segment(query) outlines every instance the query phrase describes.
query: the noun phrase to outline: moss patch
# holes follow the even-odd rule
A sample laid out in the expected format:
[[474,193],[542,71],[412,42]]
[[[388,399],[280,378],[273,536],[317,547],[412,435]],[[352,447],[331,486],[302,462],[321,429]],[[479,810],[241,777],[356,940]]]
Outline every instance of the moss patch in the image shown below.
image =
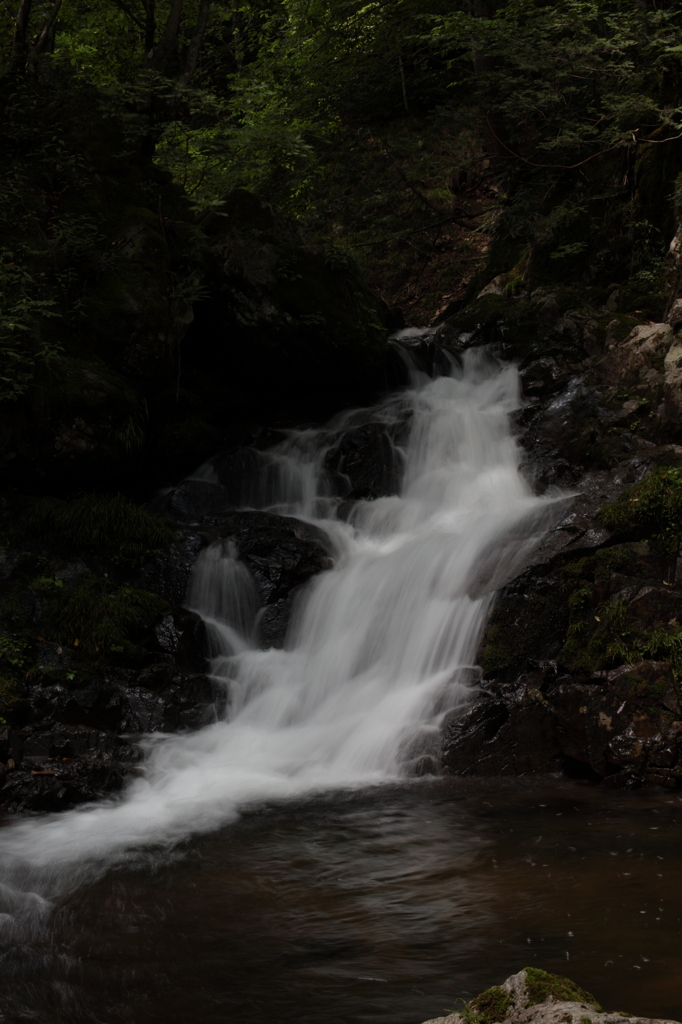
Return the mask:
[[8,634],[2,634],[0,638],[0,724],[6,724],[13,708],[21,697],[21,678],[30,662],[29,647],[25,641]]
[[679,546],[682,527],[682,471],[676,468],[657,467],[650,475],[623,493],[616,502],[607,505],[599,512],[602,523],[618,535],[635,534],[652,538],[671,554],[676,553]]
[[[664,614],[667,606],[663,600],[659,619],[640,617],[635,609],[609,595],[608,581],[612,572],[629,569],[631,576],[642,578],[642,566],[631,564],[631,554],[624,545],[603,550],[563,566],[569,618],[566,640],[558,660],[560,665],[579,675],[590,676],[596,672],[623,664],[634,664],[649,659],[669,661],[677,680],[682,679],[682,630],[673,612]],[[682,528],[682,471],[668,467],[658,467],[643,480],[623,493],[618,500],[604,507],[599,515],[603,523],[623,540],[647,539],[651,565],[643,570],[646,577],[651,574],[651,583],[660,590],[660,580],[676,562]]]
[[598,1010],[602,1009],[591,994],[574,983],[570,979],[535,968],[525,968],[527,1000],[525,1006],[529,1007],[543,1003],[549,1000],[586,1003]]
[[156,551],[168,546],[175,538],[175,529],[170,523],[152,514],[121,495],[80,494],[67,501],[51,497],[40,498],[26,503],[19,525],[10,530],[10,540],[15,543],[38,536],[46,547],[62,552],[90,550],[112,563],[131,567],[140,565]]
[[141,643],[145,634],[168,607],[167,602],[148,592],[136,587],[115,587],[106,581],[92,577],[82,580],[75,588],[54,588],[54,592],[48,599],[48,612],[53,639],[77,652],[81,657],[92,658],[98,656],[116,660],[119,655],[127,660],[139,660],[147,653]]
[[500,987],[494,986],[482,993],[468,1004],[468,1014],[473,1024],[498,1024],[505,1019],[512,1002],[511,997],[504,992]]
[[541,594],[524,595],[513,594],[502,596],[494,608],[488,625],[485,631],[477,659],[486,678],[496,677],[521,667],[526,659],[542,656],[554,657],[561,646],[565,624],[565,616],[553,600],[549,601]]

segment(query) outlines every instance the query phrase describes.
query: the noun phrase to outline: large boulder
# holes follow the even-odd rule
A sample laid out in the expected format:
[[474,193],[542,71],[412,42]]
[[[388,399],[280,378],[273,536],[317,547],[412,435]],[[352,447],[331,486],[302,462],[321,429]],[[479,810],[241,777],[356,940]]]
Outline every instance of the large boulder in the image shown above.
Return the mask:
[[238,556],[246,565],[253,579],[260,608],[258,616],[258,639],[263,647],[283,647],[291,614],[296,601],[311,578],[332,565],[332,546],[326,534],[317,527],[294,518],[256,511],[243,511],[228,513],[202,524],[206,535],[232,540]]
[[493,986],[470,1001],[464,1011],[429,1020],[423,1024],[531,1024],[621,1024],[625,1018],[632,1024],[680,1024],[678,1022],[637,1017],[621,1012],[604,1012],[592,995],[567,978],[535,968],[527,968],[508,978],[500,986]]
[[330,477],[336,494],[350,500],[366,500],[397,493],[401,482],[403,463],[402,456],[396,447],[386,426],[379,423],[368,423],[345,430],[325,455],[324,466]]

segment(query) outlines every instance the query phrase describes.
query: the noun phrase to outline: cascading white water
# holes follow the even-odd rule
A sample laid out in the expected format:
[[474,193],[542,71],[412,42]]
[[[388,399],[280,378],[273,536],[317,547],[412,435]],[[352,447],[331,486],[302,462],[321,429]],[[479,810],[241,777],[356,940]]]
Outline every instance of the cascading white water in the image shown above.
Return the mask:
[[[417,373],[415,386],[398,400],[413,410],[401,495],[357,504],[349,524],[336,519],[319,491],[326,432],[297,433],[267,457],[270,507],[308,518],[328,532],[338,552],[335,567],[316,578],[300,606],[285,650],[258,650],[252,645],[257,611],[255,588],[232,543],[220,541],[200,554],[187,600],[207,621],[213,657],[212,672],[230,690],[227,717],[191,734],[149,736],[144,775],[133,782],[121,799],[77,811],[17,823],[0,833],[0,857],[15,889],[42,877],[41,892],[56,891],[64,879],[134,855],[134,851],[154,844],[171,845],[192,832],[214,829],[246,804],[328,788],[380,782],[398,777],[404,764],[429,747],[445,712],[471,695],[467,681],[495,586],[508,577],[545,530],[552,499],[535,497],[519,470],[519,452],[509,430],[509,415],[519,404],[518,372],[471,351],[449,376],[431,380]],[[279,466],[284,497],[273,492],[273,466]],[[373,415],[390,420],[396,409],[389,401]]]

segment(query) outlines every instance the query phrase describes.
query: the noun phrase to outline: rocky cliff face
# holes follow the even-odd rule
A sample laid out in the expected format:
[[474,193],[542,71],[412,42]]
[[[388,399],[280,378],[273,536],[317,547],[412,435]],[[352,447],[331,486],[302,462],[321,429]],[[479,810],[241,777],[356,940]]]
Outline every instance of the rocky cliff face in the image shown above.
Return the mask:
[[438,335],[446,345],[492,344],[504,357],[519,361],[525,403],[516,420],[519,441],[525,451],[528,475],[539,490],[562,489],[568,498],[557,506],[559,519],[520,576],[502,589],[478,653],[483,675],[480,694],[463,714],[454,714],[445,726],[443,763],[446,772],[465,775],[518,774],[558,771],[619,786],[646,783],[677,787],[682,779],[682,709],[679,686],[682,633],[682,565],[678,569],[682,511],[682,447],[678,446],[682,392],[679,371],[678,315],[675,304],[666,322],[650,323],[597,306],[565,307],[571,294],[543,289],[506,297],[496,285],[468,309],[441,325]]

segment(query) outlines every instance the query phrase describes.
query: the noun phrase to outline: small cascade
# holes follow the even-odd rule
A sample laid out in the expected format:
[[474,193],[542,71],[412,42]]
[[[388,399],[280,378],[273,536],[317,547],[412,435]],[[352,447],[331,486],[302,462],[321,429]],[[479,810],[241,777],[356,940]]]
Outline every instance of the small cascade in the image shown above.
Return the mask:
[[[144,772],[118,800],[44,820],[24,821],[4,830],[0,838],[0,857],[9,876],[49,894],[76,870],[100,869],[154,843],[169,847],[191,833],[214,829],[254,802],[300,795],[311,791],[383,782],[414,771],[436,752],[442,717],[469,697],[478,677],[474,662],[479,640],[496,588],[512,576],[548,527],[555,498],[535,496],[519,470],[520,454],[509,428],[510,413],[519,406],[518,371],[472,349],[434,380],[412,363],[413,386],[372,409],[346,413],[321,430],[293,431],[275,447],[258,455],[263,474],[250,487],[250,505],[302,517],[327,531],[338,553],[334,567],[313,580],[283,650],[258,650],[254,641],[258,611],[255,587],[231,540],[215,542],[201,553],[193,573],[186,603],[206,621],[211,646],[212,674],[229,692],[225,717],[191,734],[149,736]],[[339,517],[339,500],[331,498],[327,455],[345,429],[362,428],[370,420],[389,426],[405,472],[395,494],[355,503]],[[206,467],[196,476],[208,487],[215,481]]]
[[243,562],[239,560],[236,546],[231,539],[217,541],[203,549],[199,554],[190,583],[187,601],[188,607],[200,609],[207,629],[209,649],[207,653],[211,659],[222,659],[250,648],[253,642],[253,634],[258,604],[255,587],[248,569]]

